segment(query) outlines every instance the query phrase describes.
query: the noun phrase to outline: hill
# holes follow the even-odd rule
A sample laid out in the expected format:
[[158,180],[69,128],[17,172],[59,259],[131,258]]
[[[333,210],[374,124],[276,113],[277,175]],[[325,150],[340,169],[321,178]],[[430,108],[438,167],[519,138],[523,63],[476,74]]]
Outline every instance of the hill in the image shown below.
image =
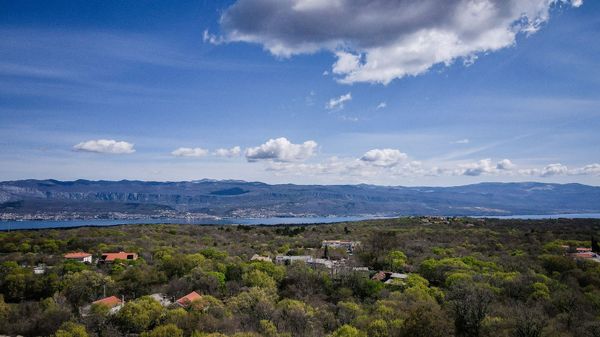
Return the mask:
[[106,181],[77,180],[73,181],[42,180],[0,181],[0,214],[5,218],[15,218],[35,214],[44,214],[50,216],[64,214],[83,217],[111,217],[118,213],[122,215],[151,216],[179,216],[183,214],[201,216],[236,217],[358,215],[490,215],[588,213],[600,212],[600,188],[578,184],[510,183],[484,183],[453,187],[415,187],[360,185],[295,185],[291,184],[271,185],[263,183],[232,180],[215,181],[207,180],[184,182]]

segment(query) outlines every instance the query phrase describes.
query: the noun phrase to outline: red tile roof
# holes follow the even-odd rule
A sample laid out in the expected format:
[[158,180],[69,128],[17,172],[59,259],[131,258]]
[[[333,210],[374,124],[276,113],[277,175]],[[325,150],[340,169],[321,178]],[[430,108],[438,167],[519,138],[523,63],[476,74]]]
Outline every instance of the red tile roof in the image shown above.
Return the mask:
[[91,256],[91,254],[83,252],[72,252],[64,255],[64,258],[71,259],[79,259]]
[[190,293],[181,298],[176,301],[179,305],[186,307],[188,306],[194,301],[202,298],[202,296],[194,291]]
[[596,254],[591,252],[583,252],[581,253],[577,253],[573,254],[575,257],[580,258],[590,259],[595,257]]
[[99,304],[104,305],[110,308],[112,308],[122,303],[121,299],[115,296],[111,296],[96,301],[91,304]]
[[123,260],[127,260],[129,255],[133,257],[130,259],[136,260],[138,256],[136,253],[119,252],[117,253],[103,253],[101,259],[105,261],[113,261],[119,259]]

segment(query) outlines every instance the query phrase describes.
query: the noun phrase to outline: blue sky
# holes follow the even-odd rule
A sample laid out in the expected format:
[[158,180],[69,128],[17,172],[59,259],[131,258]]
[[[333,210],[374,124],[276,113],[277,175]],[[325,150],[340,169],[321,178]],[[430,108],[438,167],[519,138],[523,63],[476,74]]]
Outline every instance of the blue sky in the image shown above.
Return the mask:
[[0,180],[33,178],[82,179],[194,180],[203,178],[256,180],[274,183],[370,183],[392,185],[452,185],[491,181],[526,181],[573,182],[600,185],[600,43],[600,2],[560,1],[548,6],[545,0],[524,0],[515,5],[493,0],[453,0],[437,11],[425,1],[373,1],[372,22],[356,16],[366,10],[361,1],[340,0],[142,1],[0,1]]

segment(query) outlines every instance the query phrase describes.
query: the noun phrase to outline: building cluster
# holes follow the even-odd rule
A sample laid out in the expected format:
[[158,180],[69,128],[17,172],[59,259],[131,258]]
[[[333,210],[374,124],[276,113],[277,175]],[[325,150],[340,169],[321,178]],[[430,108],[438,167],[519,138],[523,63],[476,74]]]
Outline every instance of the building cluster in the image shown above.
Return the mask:
[[[99,263],[113,263],[121,260],[126,261],[133,261],[138,259],[138,255],[136,253],[118,252],[114,253],[112,252],[110,253],[102,253],[97,261]],[[70,252],[63,255],[64,259],[72,261],[76,261],[88,264],[93,264],[93,255],[89,253],[85,252]],[[35,275],[40,275],[45,273],[49,267],[44,264],[40,264],[32,268]]]
[[[194,291],[176,300],[160,293],[156,293],[149,296],[158,302],[164,307],[176,307],[187,308],[194,302],[202,299],[202,295]],[[109,313],[112,314],[116,313],[122,309],[125,304],[125,299],[114,296],[108,296],[95,301],[81,308],[82,316],[88,316],[93,306],[103,306],[107,308]]]
[[362,244],[358,241],[338,240],[323,240],[321,246],[323,249],[328,248],[341,248],[346,249],[346,251],[350,254],[354,253],[355,249],[361,245]]
[[[338,272],[347,270],[362,271],[369,269],[365,267],[351,267],[349,264],[350,260],[345,258],[337,259],[331,259],[328,253],[328,249],[343,249],[350,255],[352,255],[360,245],[360,241],[332,240],[323,240],[320,247],[324,250],[323,257],[317,257],[310,255],[297,255],[293,256],[283,255],[279,255],[275,257],[275,263],[289,265],[299,262],[304,263],[309,266],[316,269],[324,269],[329,271],[333,274],[337,274]],[[255,254],[251,260],[256,260],[258,259]],[[266,257],[260,257],[264,259]]]
[[309,255],[293,256],[288,256],[280,255],[276,257],[275,262],[281,264],[289,265],[298,262],[302,262],[312,267],[323,267],[329,269],[335,269],[340,268],[344,261],[337,261],[321,258],[315,258]]

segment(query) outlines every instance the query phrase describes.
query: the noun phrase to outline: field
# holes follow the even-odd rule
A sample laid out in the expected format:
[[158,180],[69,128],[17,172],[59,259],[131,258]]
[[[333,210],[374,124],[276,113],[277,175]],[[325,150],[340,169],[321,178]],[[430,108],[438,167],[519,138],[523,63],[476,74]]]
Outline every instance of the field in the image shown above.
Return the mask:
[[[575,248],[592,248],[592,238],[600,235],[600,220],[584,219],[532,220],[511,220],[413,217],[326,225],[278,226],[133,225],[110,227],[0,232],[0,334],[31,336],[230,336],[491,336],[600,336],[600,264],[592,259],[576,259]],[[177,299],[193,291],[202,294],[201,298],[186,305],[163,305],[147,295],[163,294],[166,299]],[[250,261],[254,254],[266,257],[306,255],[321,263]],[[120,251],[139,254],[139,259],[96,263],[103,253]],[[111,294],[126,301],[119,311],[91,303]],[[343,240],[360,242],[350,254],[345,248],[323,247],[322,240]],[[64,259],[64,253],[84,251],[93,255],[93,264]],[[372,278],[380,271],[395,272],[388,282]]]

